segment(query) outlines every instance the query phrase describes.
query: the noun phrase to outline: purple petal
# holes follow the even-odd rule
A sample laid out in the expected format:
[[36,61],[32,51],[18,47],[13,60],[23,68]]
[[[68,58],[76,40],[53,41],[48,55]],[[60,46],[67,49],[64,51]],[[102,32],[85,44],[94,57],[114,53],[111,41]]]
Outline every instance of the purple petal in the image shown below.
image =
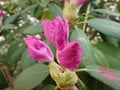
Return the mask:
[[78,67],[81,61],[82,57],[82,48],[78,42],[77,41],[73,41],[73,42],[68,43],[63,50],[59,52],[58,57],[58,59],[60,63],[60,65],[72,71],[75,71]]
[[24,38],[25,43],[27,44],[29,53],[31,58],[37,60],[38,61],[45,62],[49,62],[53,61],[54,57],[52,52],[50,48],[48,47],[49,46],[37,38],[36,37],[32,37],[30,38]]
[[59,16],[57,16],[53,21],[49,20],[44,20],[43,22],[44,30],[44,34],[47,39],[48,40],[54,44],[54,45],[58,50],[62,50],[64,48],[68,41],[69,33],[69,28],[67,20],[61,20],[63,19]]
[[44,35],[49,41],[53,42],[54,33],[55,31],[54,30],[55,28],[52,22],[53,21],[48,20],[44,20],[42,23],[44,27]]

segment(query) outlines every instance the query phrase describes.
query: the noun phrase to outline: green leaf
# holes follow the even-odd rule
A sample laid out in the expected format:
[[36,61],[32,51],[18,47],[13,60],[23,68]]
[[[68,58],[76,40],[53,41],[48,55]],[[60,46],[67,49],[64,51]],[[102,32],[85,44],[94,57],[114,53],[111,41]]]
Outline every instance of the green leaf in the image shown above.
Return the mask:
[[55,86],[53,85],[48,85],[43,88],[40,90],[54,90]]
[[118,47],[118,39],[112,37],[106,36],[102,37],[104,38],[104,41],[109,43],[117,47]]
[[15,81],[15,90],[29,90],[35,87],[41,83],[48,75],[49,74],[49,70],[48,66],[40,63],[37,64],[32,66],[26,69],[19,75]]
[[18,20],[27,20],[28,18],[28,14],[24,13],[25,14],[21,14],[18,18]]
[[2,26],[2,30],[15,29],[14,25],[12,24],[6,24]]
[[105,19],[101,19],[95,18],[97,19],[92,19],[88,21],[88,24],[92,27],[96,29],[98,31],[106,35],[116,38],[120,39],[120,24],[116,22],[109,20]]
[[30,26],[23,31],[24,34],[30,34],[34,35],[39,33],[43,31],[43,27],[39,22],[38,24]]
[[6,59],[7,63],[11,65],[15,63],[22,54],[26,46],[23,42],[23,40],[19,39],[21,40],[17,40],[13,41],[10,45],[10,49],[9,47],[6,57]]
[[9,16],[9,17],[5,19],[4,23],[7,24],[13,23],[17,18],[18,16],[16,13],[15,15]]
[[29,55],[28,52],[27,48],[22,55],[21,66],[23,70],[29,67],[34,64],[35,64],[35,60],[32,60]]
[[54,4],[50,4],[48,8],[51,13],[54,17],[59,16],[63,17],[62,16],[63,14],[62,13],[62,9],[58,6]]
[[95,65],[90,65],[86,67],[86,71],[92,76],[105,84],[111,87],[115,90],[120,90],[120,84],[119,86],[120,80],[120,71],[118,70],[108,68]]
[[45,8],[48,4],[50,2],[47,1],[43,1],[45,2],[41,2],[40,5],[41,7]]
[[42,14],[41,20],[48,19],[54,19],[54,17],[51,13],[50,11],[44,11]]
[[120,17],[120,13],[114,12],[107,9],[96,9],[92,12],[97,12],[105,14],[114,16],[119,17]]
[[33,11],[39,4],[34,4],[24,9],[21,13],[21,14],[26,13],[29,11]]
[[70,37],[70,41],[77,40],[79,42],[83,49],[83,56],[86,58],[83,58],[84,62],[83,60],[84,64],[94,64],[93,55],[92,46],[87,36],[82,30],[78,29],[77,30],[73,30],[73,31]]
[[18,28],[18,29],[14,31],[16,33],[23,34],[23,31],[27,28],[31,26],[31,24],[27,24],[23,25],[23,26]]
[[94,59],[97,65],[108,67],[109,67],[109,63],[106,57],[105,56],[99,49],[95,48],[94,49]]
[[106,57],[109,62],[110,66],[110,68],[119,69],[120,71],[120,49],[116,47],[115,46],[108,43],[99,43],[95,45]]
[[[6,37],[6,40],[5,40],[1,42],[0,43],[0,47],[4,46],[3,45],[11,43],[14,39],[12,38],[14,37],[8,37],[10,38]],[[9,34],[14,35],[14,34],[9,33]]]
[[33,13],[33,17],[39,17],[41,14],[43,9],[40,5],[36,7]]

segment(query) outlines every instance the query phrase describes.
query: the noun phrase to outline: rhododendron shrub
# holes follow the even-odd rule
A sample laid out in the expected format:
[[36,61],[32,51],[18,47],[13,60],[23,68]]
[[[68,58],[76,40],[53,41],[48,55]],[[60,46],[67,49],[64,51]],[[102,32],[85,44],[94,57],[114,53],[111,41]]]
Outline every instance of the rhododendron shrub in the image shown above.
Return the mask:
[[119,86],[120,78],[120,7],[120,0],[0,0],[0,90],[120,90],[120,84]]

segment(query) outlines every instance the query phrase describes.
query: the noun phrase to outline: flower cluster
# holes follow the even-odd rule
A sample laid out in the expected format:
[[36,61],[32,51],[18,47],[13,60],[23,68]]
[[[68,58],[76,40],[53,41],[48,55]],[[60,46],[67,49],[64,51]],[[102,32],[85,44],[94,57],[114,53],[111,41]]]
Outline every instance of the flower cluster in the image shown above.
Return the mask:
[[[78,67],[81,61],[82,55],[82,48],[78,42],[77,41],[73,41],[69,43],[68,42],[69,33],[69,29],[67,20],[62,20],[60,16],[57,16],[54,21],[48,20],[44,20],[42,24],[43,24],[44,28],[44,35],[47,39],[49,41],[53,43],[57,50],[58,51],[57,56],[58,61],[61,66],[68,69],[72,71],[75,71]],[[24,38],[24,40],[26,43],[27,44],[29,53],[31,58],[37,60],[37,61],[46,62],[51,62],[55,59],[54,58],[53,54],[50,48],[42,41],[35,37],[30,37],[32,38]]]
[[38,39],[39,38],[32,36],[34,37],[28,38],[24,38],[25,43],[27,44],[29,53],[31,58],[38,61],[45,62],[50,62],[49,66],[50,68],[50,72],[51,76],[55,82],[56,82],[58,87],[63,90],[63,89],[68,90],[78,90],[76,86],[75,85],[77,82],[78,78],[75,72],[75,71],[78,67],[81,61],[82,55],[82,48],[80,44],[76,41],[68,42],[69,34],[69,28],[67,20],[61,20],[63,19],[59,16],[57,16],[53,21],[51,20],[45,20],[42,22],[44,29],[44,35],[48,41],[50,41],[56,47],[57,51],[57,60],[60,65],[59,65],[52,60],[54,60],[54,56],[51,49],[50,50],[49,46],[42,41]]

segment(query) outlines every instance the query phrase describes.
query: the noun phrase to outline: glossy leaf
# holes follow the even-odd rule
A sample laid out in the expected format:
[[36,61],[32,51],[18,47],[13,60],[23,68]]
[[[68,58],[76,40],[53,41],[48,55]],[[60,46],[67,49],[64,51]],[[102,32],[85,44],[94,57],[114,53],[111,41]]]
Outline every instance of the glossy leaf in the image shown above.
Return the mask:
[[48,1],[43,1],[45,2],[41,2],[40,5],[42,7],[46,7],[48,5]]
[[15,29],[14,25],[12,24],[5,24],[4,26],[3,24],[2,30],[6,30],[13,29],[11,30]]
[[87,36],[82,30],[78,29],[76,30],[74,30],[71,35],[70,37],[70,41],[76,40],[82,45],[83,51],[83,57],[84,55],[83,60],[84,64],[94,64],[93,57],[92,59],[93,55],[92,46]]
[[107,9],[96,9],[92,12],[96,12],[104,14],[110,15],[118,17],[120,17],[120,13],[114,12]]
[[101,19],[95,18],[97,19],[92,19],[88,21],[88,24],[92,27],[96,29],[98,31],[106,35],[116,38],[120,39],[120,24],[116,22],[109,20],[105,19]]
[[11,65],[15,63],[22,54],[26,46],[23,42],[22,40],[17,40],[13,41],[10,45],[10,49],[9,47],[6,57],[6,59],[7,63]]
[[16,15],[9,16],[9,17],[5,19],[4,23],[7,24],[13,23],[17,18],[19,16],[15,14]]
[[102,37],[104,38],[105,42],[107,42],[117,47],[118,47],[118,39],[112,37],[106,36]]
[[40,5],[36,7],[33,13],[34,18],[35,17],[39,17],[41,14],[43,9]]
[[118,69],[120,70],[120,49],[116,47],[115,46],[108,43],[99,43],[95,45],[106,57],[109,62],[111,68]]
[[105,56],[99,49],[95,48],[94,49],[94,59],[97,65],[108,67],[109,67],[109,62]]
[[33,65],[34,63],[35,65],[35,60],[32,60],[29,55],[28,52],[27,48],[23,53],[22,55],[21,66],[23,70]]
[[24,13],[28,13],[26,12],[31,11],[35,9],[39,4],[34,4],[24,9],[21,13],[23,14]]
[[48,8],[51,13],[54,17],[59,16],[63,17],[62,16],[62,9],[58,6],[54,4],[51,5],[50,4]]
[[100,66],[94,65],[90,65],[86,67],[86,71],[92,76],[105,84],[111,87],[115,90],[119,90],[120,88],[120,84],[119,86],[120,80],[120,71],[118,70],[108,68]]
[[19,75],[15,81],[15,90],[29,90],[35,87],[41,83],[48,75],[49,74],[49,70],[48,66],[40,63],[37,64],[32,66],[26,69]]
[[38,24],[30,26],[23,31],[24,34],[32,34],[33,35],[39,33],[43,31],[43,28],[41,24],[39,22]]

